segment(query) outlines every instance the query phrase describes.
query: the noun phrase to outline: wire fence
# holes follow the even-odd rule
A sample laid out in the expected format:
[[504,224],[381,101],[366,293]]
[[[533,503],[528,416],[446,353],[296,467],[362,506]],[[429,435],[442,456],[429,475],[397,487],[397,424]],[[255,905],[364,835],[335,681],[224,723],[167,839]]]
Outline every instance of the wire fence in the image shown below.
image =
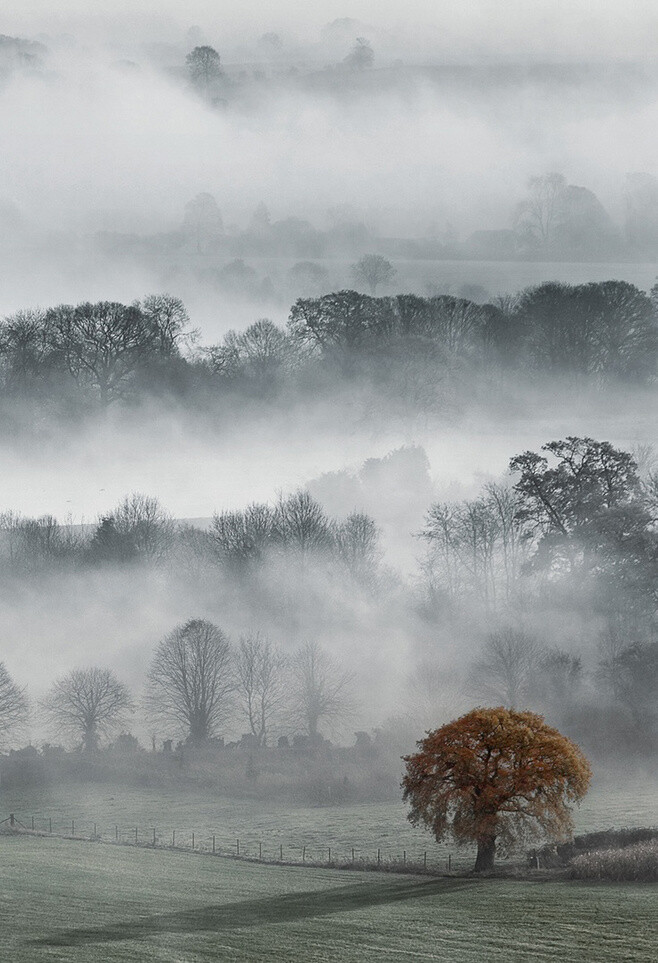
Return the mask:
[[472,854],[412,849],[394,852],[382,846],[320,845],[315,841],[307,844],[302,841],[286,841],[253,835],[230,837],[214,831],[173,828],[165,830],[147,825],[130,825],[55,817],[12,814],[0,822],[0,831],[83,841],[187,852],[261,863],[390,872],[440,874],[459,872],[472,868]]

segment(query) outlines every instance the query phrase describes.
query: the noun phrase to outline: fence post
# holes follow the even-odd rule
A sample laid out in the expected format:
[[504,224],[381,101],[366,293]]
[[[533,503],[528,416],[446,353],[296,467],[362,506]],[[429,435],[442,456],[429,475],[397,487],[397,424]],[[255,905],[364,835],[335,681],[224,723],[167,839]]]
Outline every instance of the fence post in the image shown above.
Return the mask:
[[238,857],[240,854],[240,843],[239,839],[237,839],[236,844],[236,853]]
[[12,812],[9,817],[10,821],[10,827],[12,827],[13,828],[15,824],[15,816]]
[[139,828],[135,827],[135,844],[137,844],[138,836],[138,829]]
[[175,846],[175,840],[176,832],[174,829],[172,832],[172,848],[176,847]]
[[212,849],[213,855],[215,854],[216,850],[216,839],[215,834],[213,834],[212,839]]
[[52,834],[52,819],[50,816],[49,821],[49,833]]
[[451,872],[451,854],[449,854],[448,859],[448,871]]
[[259,859],[262,859],[262,842],[259,842]]
[[305,862],[306,846],[303,847],[303,851],[302,858],[303,862]]
[[35,826],[34,816],[31,817],[31,818],[31,827],[34,832]]
[[427,867],[427,853],[425,850],[424,855],[424,869],[428,868]]
[[157,829],[153,828],[153,845],[155,848],[156,844],[156,830]]
[[407,850],[403,851],[403,865],[407,866],[406,865],[406,851]]
[[280,861],[282,861],[283,857],[282,850],[283,852],[283,848],[281,843],[280,845]]
[[115,825],[115,839],[117,842],[119,837],[118,830],[118,825]]
[[192,835],[192,848],[194,851],[195,847],[195,834],[193,830]]
[[351,853],[352,860],[352,864],[354,864],[355,860],[355,852],[354,848],[352,848]]
[[377,856],[377,865],[379,866],[381,862],[381,851],[378,847]]
[[73,836],[75,835],[74,828],[74,820],[72,820],[71,823],[71,835]]
[[331,847],[329,847],[328,850],[328,863],[331,863]]
[[97,837],[97,825],[98,824],[94,823],[94,838]]

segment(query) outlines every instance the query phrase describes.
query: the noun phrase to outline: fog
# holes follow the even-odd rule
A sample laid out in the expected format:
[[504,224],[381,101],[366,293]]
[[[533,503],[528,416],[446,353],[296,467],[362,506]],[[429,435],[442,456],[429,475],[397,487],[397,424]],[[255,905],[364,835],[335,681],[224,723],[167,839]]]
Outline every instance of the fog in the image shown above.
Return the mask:
[[[610,681],[634,645],[648,658],[655,644],[654,582],[657,323],[658,188],[654,136],[658,120],[658,73],[650,44],[658,14],[651,3],[583,2],[428,3],[277,4],[145,3],[61,3],[34,2],[5,16],[0,39],[0,454],[2,458],[0,659],[33,701],[25,739],[66,741],[49,727],[41,702],[55,680],[81,665],[104,665],[132,690],[139,710],[126,726],[143,741],[186,738],[179,726],[155,730],[142,701],[155,646],[176,627],[198,618],[219,625],[236,649],[240,635],[264,632],[293,664],[305,644],[314,642],[351,676],[350,712],[320,725],[321,736],[345,743],[358,730],[419,731],[483,700],[517,698],[507,683],[481,684],[496,632],[532,639],[523,698],[580,737],[605,764],[631,750],[644,762],[658,739],[650,709],[639,723],[627,682]],[[609,444],[636,459],[621,508],[639,512],[611,548],[609,508],[593,568],[567,579],[561,554],[542,562],[555,533],[522,502],[483,536],[463,533],[492,492],[518,492],[520,470],[509,473],[510,458],[573,437]],[[137,492],[158,501],[158,552],[142,551],[136,529],[113,530],[123,499]],[[76,324],[102,314],[107,301],[125,328],[105,369],[85,352],[93,338]],[[313,499],[315,547],[283,525],[299,491]],[[199,83],[185,57],[208,45],[221,56],[221,71]],[[578,677],[574,692],[556,694],[546,681],[556,652]],[[175,331],[148,313],[149,294],[181,299]],[[266,534],[247,531],[238,553],[220,523],[244,535],[253,503],[262,506]],[[236,695],[219,736],[239,739],[247,724]],[[278,737],[297,736],[288,708],[271,728]],[[369,278],[361,263],[374,255],[384,262],[381,277]],[[514,573],[510,578],[506,524],[514,530]],[[357,547],[355,516],[373,523]]]

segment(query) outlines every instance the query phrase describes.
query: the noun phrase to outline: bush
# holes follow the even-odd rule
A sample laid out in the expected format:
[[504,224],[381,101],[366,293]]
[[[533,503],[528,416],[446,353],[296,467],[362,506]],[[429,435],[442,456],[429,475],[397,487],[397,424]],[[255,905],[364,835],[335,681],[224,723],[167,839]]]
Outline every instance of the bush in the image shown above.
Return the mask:
[[571,874],[574,879],[596,879],[616,881],[629,881],[658,882],[658,840],[630,845],[622,848],[593,851],[576,857],[571,864]]
[[576,857],[596,851],[605,850],[618,850],[644,843],[658,843],[658,828],[626,828],[617,830],[611,829],[576,836],[570,841],[563,843],[552,843],[528,852],[528,865],[534,867],[538,864],[543,868],[561,868],[571,864]]

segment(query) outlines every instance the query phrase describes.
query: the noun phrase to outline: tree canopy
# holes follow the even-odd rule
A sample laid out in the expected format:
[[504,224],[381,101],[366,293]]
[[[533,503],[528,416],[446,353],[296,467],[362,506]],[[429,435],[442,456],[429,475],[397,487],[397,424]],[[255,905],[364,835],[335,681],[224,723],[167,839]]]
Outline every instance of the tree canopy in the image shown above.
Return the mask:
[[439,842],[450,832],[458,842],[468,842],[477,844],[476,872],[493,868],[497,844],[507,848],[518,841],[543,835],[556,839],[568,838],[573,828],[570,803],[579,802],[587,792],[591,777],[589,764],[579,748],[536,714],[499,707],[476,709],[428,734],[418,744],[419,752],[405,757],[406,771],[403,781],[404,798],[412,805],[408,817],[415,826],[421,824],[431,831]]
[[12,679],[4,664],[0,661],[0,746],[10,734],[21,726],[27,718],[28,705],[24,690],[19,687]]
[[109,735],[123,724],[128,713],[133,711],[134,706],[128,689],[109,669],[93,667],[74,670],[54,683],[45,701],[44,706],[53,726],[58,732],[80,740],[84,751],[89,752],[98,749],[101,738]]
[[234,690],[234,680],[231,669],[231,653],[228,639],[218,627],[204,619],[192,619],[176,628],[160,642],[155,652],[148,676],[147,705],[152,715],[184,731],[192,743],[200,745],[216,734],[217,728],[227,715],[229,694]]

